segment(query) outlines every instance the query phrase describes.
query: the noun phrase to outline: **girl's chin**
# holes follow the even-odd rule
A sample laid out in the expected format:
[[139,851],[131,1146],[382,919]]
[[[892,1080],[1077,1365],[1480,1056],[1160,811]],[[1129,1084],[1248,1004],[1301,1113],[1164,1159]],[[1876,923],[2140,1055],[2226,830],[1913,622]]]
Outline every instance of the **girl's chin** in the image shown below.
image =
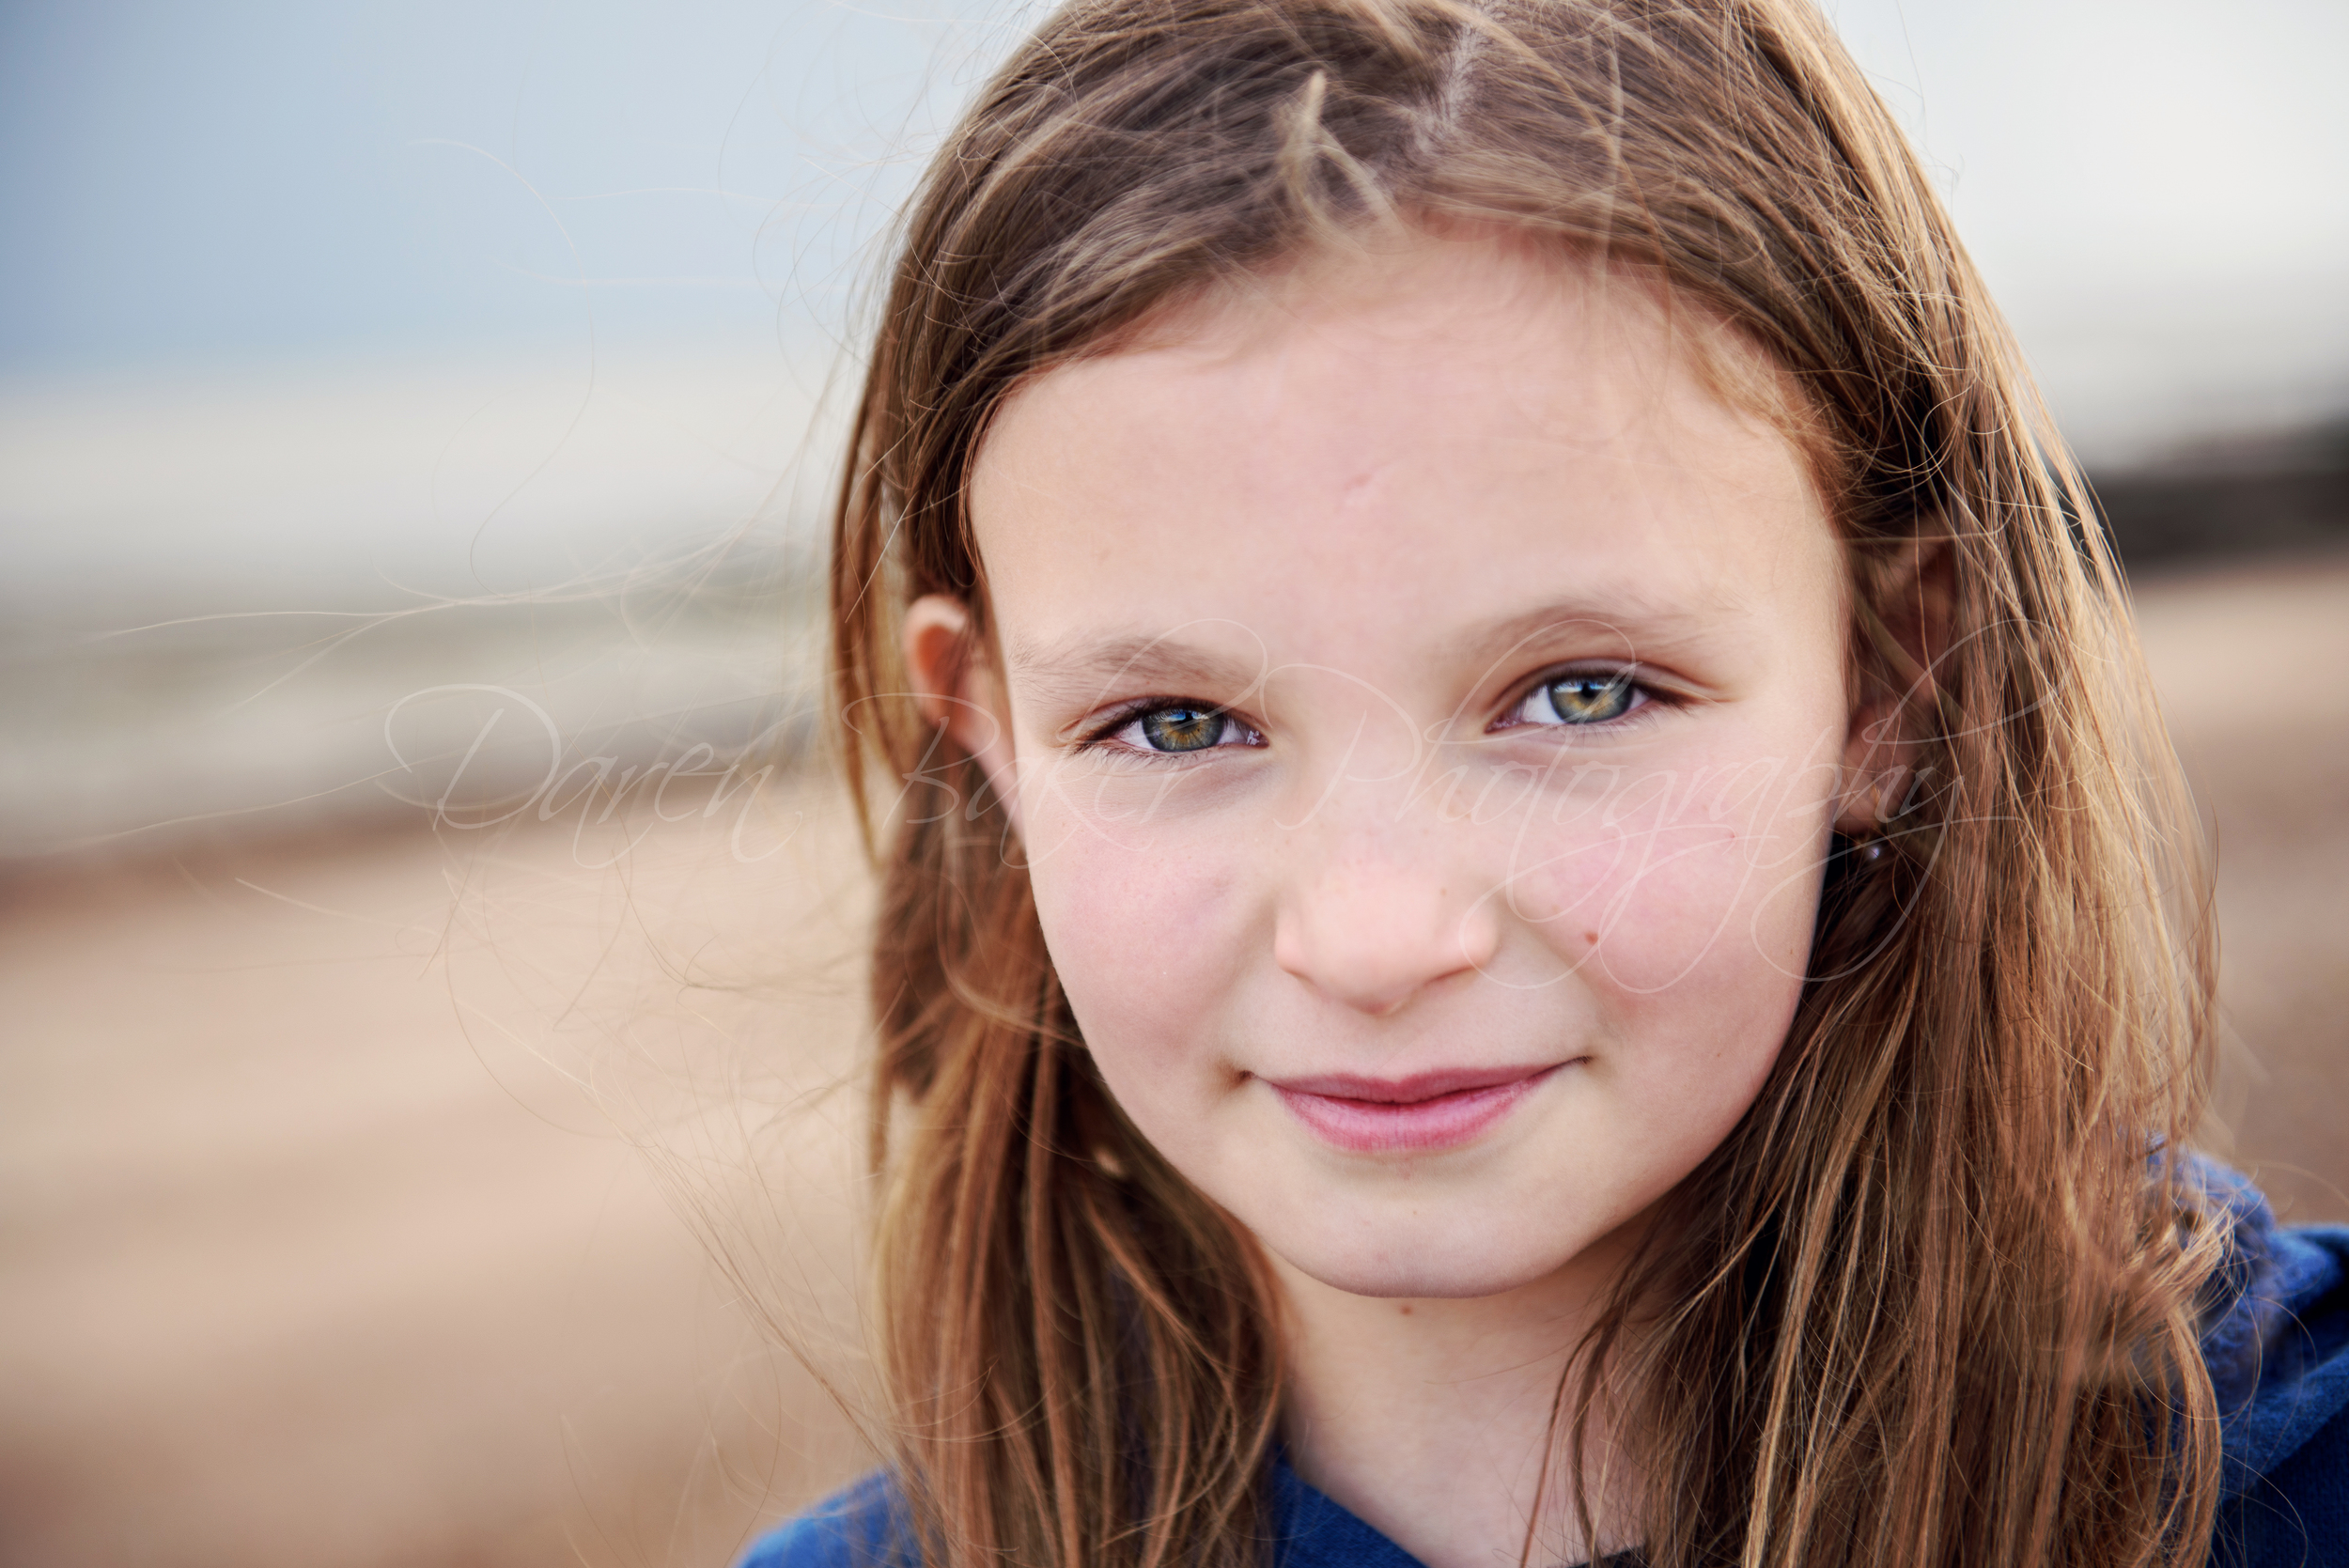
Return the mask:
[[[1465,1182],[1448,1191],[1440,1181],[1406,1181],[1375,1193],[1320,1182],[1276,1183],[1261,1161],[1254,1181],[1239,1191],[1210,1192],[1274,1260],[1281,1272],[1349,1296],[1386,1299],[1463,1299],[1497,1297],[1533,1287],[1582,1296],[1611,1281],[1655,1210],[1639,1188],[1595,1181],[1589,1172],[1563,1170],[1510,1180]],[[1581,1203],[1532,1203],[1528,1188],[1543,1192],[1582,1192]],[[1548,1207],[1547,1225],[1528,1226],[1521,1219],[1537,1207]]]
[[1584,1249],[1464,1245],[1457,1227],[1453,1227],[1450,1246],[1427,1236],[1403,1235],[1375,1248],[1349,1249],[1328,1235],[1254,1234],[1286,1274],[1297,1274],[1330,1290],[1356,1296],[1387,1299],[1471,1299],[1503,1296],[1556,1276],[1571,1265]]

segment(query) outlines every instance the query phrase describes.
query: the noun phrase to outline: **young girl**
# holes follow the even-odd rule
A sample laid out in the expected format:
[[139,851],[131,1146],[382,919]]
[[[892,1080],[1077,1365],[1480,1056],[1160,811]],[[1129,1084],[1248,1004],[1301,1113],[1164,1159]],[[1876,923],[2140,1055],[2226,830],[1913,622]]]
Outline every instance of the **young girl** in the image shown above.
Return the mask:
[[858,418],[832,565],[836,679],[849,764],[886,876],[876,949],[879,1321],[891,1464],[754,1549],[770,1565],[1410,1564],[2137,1564],[2311,1562],[2349,1561],[2349,1233],[2281,1234],[2254,1192],[2185,1153],[2204,1093],[2212,945],[2194,837],[2091,504],[1912,151],[1807,0],[1080,0],[1044,23],[952,135],[913,210]]

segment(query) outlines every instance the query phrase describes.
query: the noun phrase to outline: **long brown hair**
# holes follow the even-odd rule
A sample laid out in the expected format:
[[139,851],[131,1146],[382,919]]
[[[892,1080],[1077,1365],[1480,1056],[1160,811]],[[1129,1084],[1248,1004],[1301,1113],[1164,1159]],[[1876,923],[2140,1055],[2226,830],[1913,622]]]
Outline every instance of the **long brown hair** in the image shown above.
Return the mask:
[[910,213],[857,415],[832,562],[835,692],[846,758],[885,878],[872,974],[879,1045],[873,1158],[890,1176],[879,1229],[879,1329],[899,1474],[930,1564],[1240,1564],[1264,1554],[1264,1478],[1282,1387],[1273,1296],[1253,1245],[1131,1130],[1090,1067],[1049,960],[1015,845],[977,768],[919,717],[897,648],[902,611],[924,593],[962,596],[986,637],[984,583],[963,497],[990,415],[1026,377],[1094,351],[1190,291],[1382,223],[1500,223],[1646,277],[1760,344],[1798,390],[1815,469],[1847,548],[1858,678],[1904,693],[1919,764],[1867,857],[1843,853],[1827,870],[1810,982],[1772,1078],[1734,1135],[1676,1191],[1562,1391],[1553,1446],[1576,1505],[1593,1388],[1630,1389],[1651,1563],[2024,1565],[2201,1561],[2217,1476],[2210,1387],[2196,1346],[2196,1296],[2223,1244],[2176,1163],[2204,1094],[2212,945],[2196,835],[2140,671],[2115,568],[2081,483],[1916,157],[1826,23],[1805,0],[1080,0],[1053,15],[988,85],[937,157]]

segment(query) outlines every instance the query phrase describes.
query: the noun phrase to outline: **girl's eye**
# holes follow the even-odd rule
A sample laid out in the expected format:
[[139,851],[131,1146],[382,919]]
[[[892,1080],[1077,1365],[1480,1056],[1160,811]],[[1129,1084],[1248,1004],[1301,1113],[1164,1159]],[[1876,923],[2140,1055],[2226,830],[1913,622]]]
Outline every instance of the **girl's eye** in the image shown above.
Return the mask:
[[1554,677],[1534,688],[1520,704],[1514,717],[1518,722],[1556,725],[1591,725],[1620,718],[1639,706],[1643,693],[1628,671],[1570,673]]
[[1136,713],[1112,732],[1112,737],[1124,739],[1138,748],[1162,753],[1186,753],[1206,751],[1225,744],[1257,744],[1255,734],[1227,711],[1191,703],[1174,703]]

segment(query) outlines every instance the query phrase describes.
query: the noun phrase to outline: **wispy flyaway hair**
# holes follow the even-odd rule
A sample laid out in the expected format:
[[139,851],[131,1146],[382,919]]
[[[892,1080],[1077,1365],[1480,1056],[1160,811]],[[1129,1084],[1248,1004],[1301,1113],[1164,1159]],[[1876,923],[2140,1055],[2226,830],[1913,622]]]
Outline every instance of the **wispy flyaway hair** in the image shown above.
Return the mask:
[[1675,1192],[1560,1395],[1555,1505],[1576,1507],[1589,1389],[1627,1389],[1643,1483],[1643,1552],[1655,1566],[1852,1564],[1992,1568],[2201,1561],[2217,1467],[2210,1386],[2197,1353],[2196,1296],[2223,1242],[2174,1166],[2204,1095],[2212,952],[2199,849],[2091,503],[1918,159],[1822,16],[1803,0],[1081,0],[1053,15],[988,85],[940,151],[910,215],[858,411],[832,557],[835,692],[847,763],[885,880],[872,979],[879,1042],[874,1160],[888,1172],[878,1307],[897,1467],[934,1568],[1240,1565],[1264,1556],[1262,1486],[1282,1389],[1275,1298],[1253,1244],[1132,1131],[1096,1077],[1056,982],[1005,818],[976,766],[920,716],[898,653],[902,612],[921,594],[964,597],[985,657],[988,582],[965,506],[972,464],[995,411],[1029,377],[1118,343],[1199,291],[1402,225],[1502,227],[1638,286],[1756,346],[1782,379],[1782,427],[1807,455],[1849,562],[1854,681],[1899,696],[1919,765],[1886,802],[1881,854],[1829,863],[1806,994],[1770,1080],[1735,1134]]

